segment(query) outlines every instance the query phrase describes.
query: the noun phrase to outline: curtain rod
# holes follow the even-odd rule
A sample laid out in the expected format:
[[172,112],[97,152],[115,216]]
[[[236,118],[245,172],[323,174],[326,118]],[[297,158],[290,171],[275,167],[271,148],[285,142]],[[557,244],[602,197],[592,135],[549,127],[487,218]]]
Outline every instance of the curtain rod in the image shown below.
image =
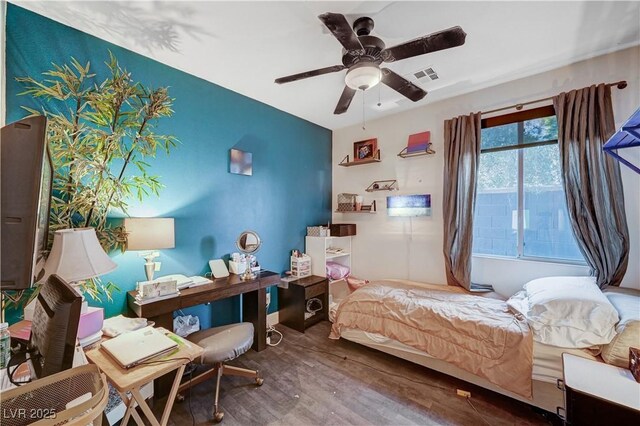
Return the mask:
[[[481,112],[481,115],[489,114],[510,109],[514,108],[519,111],[526,105],[534,104],[553,99],[553,97],[548,97],[522,103],[520,103],[509,106],[491,110],[489,111]],[[616,82],[606,84],[610,87],[615,86],[619,89],[623,89],[627,87],[627,81],[623,80]]]

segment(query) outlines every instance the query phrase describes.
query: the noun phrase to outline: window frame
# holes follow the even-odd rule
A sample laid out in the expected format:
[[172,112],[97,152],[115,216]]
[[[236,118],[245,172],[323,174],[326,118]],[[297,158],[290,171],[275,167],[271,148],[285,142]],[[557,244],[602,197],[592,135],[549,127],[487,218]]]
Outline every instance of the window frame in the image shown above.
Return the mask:
[[518,199],[517,214],[517,257],[484,254],[480,253],[472,253],[472,256],[503,259],[510,259],[576,265],[587,265],[585,259],[581,260],[532,256],[528,256],[524,254],[524,177],[524,149],[549,145],[557,145],[559,140],[555,139],[528,143],[524,143],[524,122],[530,120],[548,117],[556,115],[553,105],[549,105],[527,110],[481,119],[481,129],[483,129],[517,123],[517,144],[508,146],[488,148],[481,148],[480,154],[513,150],[517,150],[518,179],[517,186],[517,195]]

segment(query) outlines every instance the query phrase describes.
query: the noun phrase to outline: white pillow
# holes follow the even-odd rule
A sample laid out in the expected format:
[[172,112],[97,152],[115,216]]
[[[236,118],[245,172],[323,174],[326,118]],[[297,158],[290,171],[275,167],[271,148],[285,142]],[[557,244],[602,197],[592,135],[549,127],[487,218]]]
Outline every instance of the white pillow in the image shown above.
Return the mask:
[[518,293],[508,300],[508,304],[512,309],[522,314],[527,320],[533,332],[534,340],[549,345],[570,348],[584,348],[609,343],[616,334],[615,325],[619,320],[617,311],[597,286],[594,277],[547,277],[528,282],[524,287],[524,291]]
[[611,342],[603,347],[601,356],[606,363],[629,369],[629,347],[640,348],[640,291],[634,289],[626,288],[609,287],[604,292],[605,295],[616,309],[620,316],[620,320],[615,327],[617,334]]

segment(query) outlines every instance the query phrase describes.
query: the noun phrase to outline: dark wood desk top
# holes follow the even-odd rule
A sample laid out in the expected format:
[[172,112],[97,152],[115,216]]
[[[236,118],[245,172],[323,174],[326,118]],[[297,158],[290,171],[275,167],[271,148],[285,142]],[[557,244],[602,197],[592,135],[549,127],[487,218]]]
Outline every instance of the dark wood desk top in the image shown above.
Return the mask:
[[185,289],[180,291],[180,295],[172,298],[155,301],[140,305],[135,302],[136,290],[129,291],[127,295],[127,300],[129,308],[139,317],[150,318],[177,310],[210,302],[246,293],[271,286],[276,285],[280,282],[280,275],[274,272],[268,271],[261,271],[254,280],[242,280],[241,276],[236,274],[230,274],[229,277],[214,279],[213,283]]

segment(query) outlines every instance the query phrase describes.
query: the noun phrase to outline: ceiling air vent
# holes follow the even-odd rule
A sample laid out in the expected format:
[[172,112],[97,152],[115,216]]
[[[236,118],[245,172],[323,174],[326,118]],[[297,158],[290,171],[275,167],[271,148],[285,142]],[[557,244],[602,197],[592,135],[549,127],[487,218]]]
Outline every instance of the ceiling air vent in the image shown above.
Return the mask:
[[433,67],[429,67],[422,70],[416,71],[418,72],[413,73],[414,77],[419,80],[425,78],[429,78],[430,80],[434,80],[439,79],[439,77],[435,70],[434,71]]

